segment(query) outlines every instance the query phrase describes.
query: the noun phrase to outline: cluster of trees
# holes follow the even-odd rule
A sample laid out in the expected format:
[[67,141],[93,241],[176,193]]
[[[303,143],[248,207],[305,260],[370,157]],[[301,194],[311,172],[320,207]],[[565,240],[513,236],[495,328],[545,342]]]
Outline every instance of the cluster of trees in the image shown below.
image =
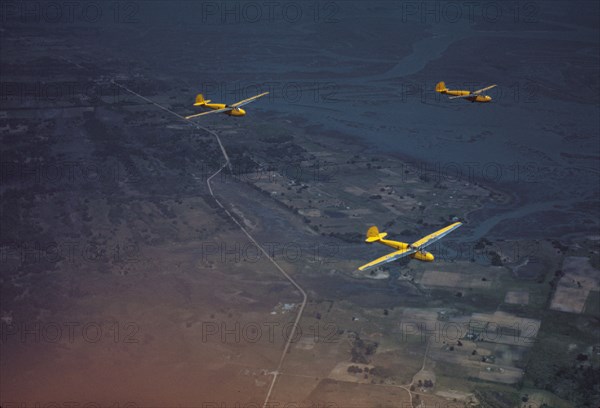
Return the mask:
[[596,407],[600,406],[600,368],[587,364],[580,364],[584,361],[585,355],[580,354],[577,359],[578,362],[569,367],[564,366],[557,369],[554,373],[553,377],[549,378],[544,386],[545,389],[554,393],[560,397],[568,400],[574,403],[579,407]]
[[351,361],[355,363],[367,364],[369,361],[367,357],[375,354],[378,344],[377,342],[370,341],[361,339],[357,334],[355,339],[353,345],[351,352]]
[[[360,374],[364,373],[366,379],[368,374],[369,374],[375,377],[388,378],[393,376],[393,372],[389,368],[381,367],[375,367],[371,368],[367,367],[362,368],[355,365],[350,365],[347,370],[349,373],[356,374]],[[433,386],[433,383],[430,384]]]
[[587,353],[581,353],[571,356],[564,356],[562,351],[557,348],[555,343],[542,343],[540,348],[533,351],[536,355],[532,357],[527,368],[527,373],[535,388],[548,391],[561,398],[569,401],[575,406],[583,408],[596,408],[600,406],[600,369],[595,358]]
[[434,385],[433,381],[429,379],[424,380],[426,381],[419,380],[417,384],[419,387],[423,387],[428,388],[435,386]]

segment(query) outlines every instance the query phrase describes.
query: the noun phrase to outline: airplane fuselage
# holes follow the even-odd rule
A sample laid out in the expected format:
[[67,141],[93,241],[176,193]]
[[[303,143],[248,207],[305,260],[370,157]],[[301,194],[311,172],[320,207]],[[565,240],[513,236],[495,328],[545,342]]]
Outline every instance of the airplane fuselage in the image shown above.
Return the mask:
[[[471,95],[471,91],[461,90],[443,90],[438,92],[440,93],[452,96],[464,96]],[[491,101],[492,99],[490,96],[486,95],[474,95],[471,97],[464,98],[472,102],[486,103]]]
[[[228,107],[228,105],[219,103],[206,103],[208,104],[203,104],[202,106],[210,109],[213,110],[223,109]],[[221,112],[228,115],[233,116],[244,116],[247,112],[243,109],[239,108],[235,108],[230,111],[226,112]]]
[[[397,250],[401,250],[409,248],[410,244],[398,241],[382,239],[377,242],[393,248]],[[416,253],[409,255],[410,258],[426,262],[431,262],[435,260],[434,256],[430,253],[426,251],[417,251]]]

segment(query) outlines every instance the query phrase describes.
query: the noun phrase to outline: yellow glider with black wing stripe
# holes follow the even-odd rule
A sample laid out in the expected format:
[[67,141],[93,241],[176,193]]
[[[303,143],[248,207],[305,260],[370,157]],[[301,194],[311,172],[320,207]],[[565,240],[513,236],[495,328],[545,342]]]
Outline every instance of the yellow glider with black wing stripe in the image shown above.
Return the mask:
[[492,97],[483,94],[484,92],[493,88],[497,86],[496,84],[485,87],[481,89],[475,91],[463,90],[451,90],[446,87],[445,82],[441,81],[436,86],[435,90],[439,93],[449,95],[449,99],[454,99],[461,98],[466,99],[472,102],[486,103],[491,101]]
[[269,92],[265,92],[229,105],[221,103],[210,103],[210,100],[205,100],[202,94],[198,94],[195,101],[194,106],[198,106],[207,108],[212,110],[188,116],[184,117],[189,120],[195,118],[206,115],[216,113],[225,113],[231,116],[243,116],[247,113],[245,110],[240,108],[243,106],[254,101],[259,98],[269,94]]
[[373,226],[369,228],[365,242],[370,243],[377,242],[396,249],[398,250],[361,266],[357,269],[361,271],[372,269],[404,257],[408,257],[422,261],[430,262],[435,259],[432,254],[424,250],[424,248],[436,242],[463,224],[461,222],[457,222],[430,234],[411,244],[398,241],[389,240],[385,239],[388,233],[380,233],[377,227]]

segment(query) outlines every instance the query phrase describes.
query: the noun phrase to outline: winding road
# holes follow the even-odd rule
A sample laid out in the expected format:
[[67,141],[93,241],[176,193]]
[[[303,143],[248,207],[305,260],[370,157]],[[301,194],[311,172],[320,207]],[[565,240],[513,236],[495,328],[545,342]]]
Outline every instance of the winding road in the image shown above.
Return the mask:
[[125,86],[113,80],[111,82],[115,85],[135,96],[175,116],[194,128],[204,131],[214,136],[219,145],[226,162],[213,174],[207,178],[207,185],[211,196],[217,204],[230,218],[250,240],[254,243],[276,268],[302,295],[302,301],[293,325],[286,342],[276,369],[270,373],[274,376],[273,377],[262,407],[267,407],[272,393],[290,347],[307,303],[308,298],[306,292],[268,253],[257,241],[238,221],[221,202],[215,195],[210,181],[227,167],[232,173],[230,160],[225,148],[216,132],[188,120],[184,117],[168,108],[139,94]]

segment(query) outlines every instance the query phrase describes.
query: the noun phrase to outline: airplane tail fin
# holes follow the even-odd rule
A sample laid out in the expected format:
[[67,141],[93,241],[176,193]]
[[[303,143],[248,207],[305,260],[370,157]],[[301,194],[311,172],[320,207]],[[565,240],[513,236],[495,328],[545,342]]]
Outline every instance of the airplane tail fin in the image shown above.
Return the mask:
[[446,87],[445,82],[441,81],[442,82],[437,83],[435,90],[440,93],[444,92],[448,90]]
[[198,94],[196,97],[196,101],[194,104],[194,106],[201,106],[205,105],[211,101],[209,100],[205,100],[202,94]]
[[387,233],[380,233],[377,227],[375,226],[371,226],[367,232],[367,234],[365,242],[369,243],[379,241],[388,235]]

